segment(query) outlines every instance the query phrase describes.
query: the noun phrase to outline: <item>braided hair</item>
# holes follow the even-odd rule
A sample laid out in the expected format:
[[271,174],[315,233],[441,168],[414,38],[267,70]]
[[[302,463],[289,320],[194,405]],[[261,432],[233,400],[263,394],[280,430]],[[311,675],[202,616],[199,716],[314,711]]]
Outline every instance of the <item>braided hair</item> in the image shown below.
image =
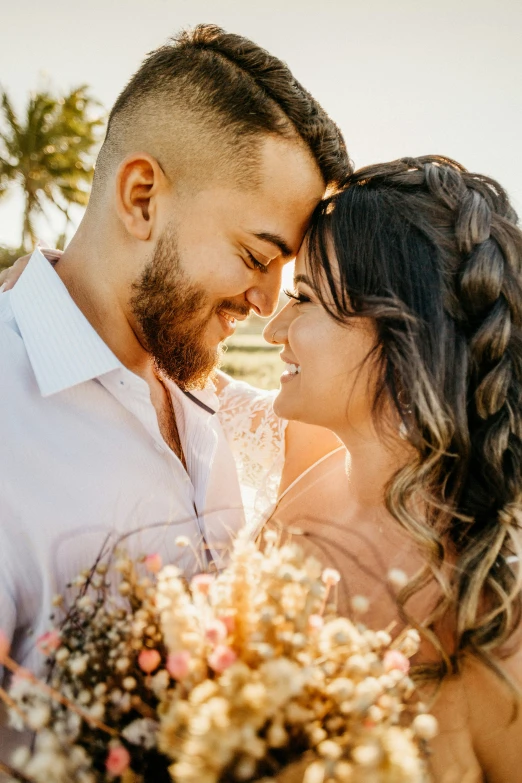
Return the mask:
[[[414,458],[394,475],[387,488],[387,507],[395,519],[412,534],[426,555],[426,567],[398,596],[403,611],[412,594],[435,575],[441,587],[440,600],[422,629],[441,650],[439,675],[456,670],[463,653],[472,652],[503,675],[497,662],[521,619],[522,421],[522,233],[503,187],[486,176],[469,173],[456,161],[437,156],[427,156],[367,167],[348,176],[341,191],[318,206],[308,239],[310,274],[322,302],[333,318],[344,324],[354,316],[374,319],[378,336],[374,355],[380,375],[373,406],[376,423],[382,422],[385,405],[393,413],[385,420],[400,428],[413,448]],[[444,649],[435,631],[443,617],[452,617],[454,633],[451,649]]]

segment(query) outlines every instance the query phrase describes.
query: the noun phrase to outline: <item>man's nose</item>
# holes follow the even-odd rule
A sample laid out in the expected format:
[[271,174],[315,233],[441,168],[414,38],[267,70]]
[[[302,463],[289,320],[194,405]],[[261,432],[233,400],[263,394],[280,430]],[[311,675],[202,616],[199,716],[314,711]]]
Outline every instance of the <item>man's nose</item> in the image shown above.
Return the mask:
[[274,313],[277,307],[282,284],[282,270],[274,266],[265,274],[261,280],[256,281],[256,285],[251,287],[246,293],[246,298],[255,312],[262,317],[269,317]]

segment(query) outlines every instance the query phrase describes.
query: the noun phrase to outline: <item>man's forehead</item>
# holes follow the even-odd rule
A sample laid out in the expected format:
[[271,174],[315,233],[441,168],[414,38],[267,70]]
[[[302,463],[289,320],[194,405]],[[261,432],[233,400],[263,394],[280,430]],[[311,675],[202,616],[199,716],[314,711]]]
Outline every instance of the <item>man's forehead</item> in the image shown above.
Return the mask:
[[277,203],[258,203],[259,212],[255,208],[243,223],[243,227],[254,240],[264,243],[284,259],[295,258],[308,228],[315,208],[319,202],[322,194],[318,193],[296,201],[286,201],[282,199]]

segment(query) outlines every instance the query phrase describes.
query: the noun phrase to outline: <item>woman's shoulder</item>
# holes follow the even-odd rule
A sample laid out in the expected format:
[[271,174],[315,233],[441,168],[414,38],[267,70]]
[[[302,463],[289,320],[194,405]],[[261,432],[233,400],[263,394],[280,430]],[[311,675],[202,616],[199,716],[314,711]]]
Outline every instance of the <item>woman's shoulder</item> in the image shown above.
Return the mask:
[[476,753],[489,783],[522,780],[522,629],[519,628],[501,655],[493,658],[493,667],[471,655],[464,662],[462,669],[462,682],[468,708],[471,732]]
[[469,778],[470,782],[486,780],[490,783],[506,783],[522,780],[522,702],[519,697],[522,692],[522,635],[519,629],[502,655],[495,656],[490,663],[471,654],[464,656],[457,674],[447,677],[442,683],[431,711],[438,719],[443,729],[433,744],[434,755],[433,760],[435,780],[443,780],[448,783],[458,783]]

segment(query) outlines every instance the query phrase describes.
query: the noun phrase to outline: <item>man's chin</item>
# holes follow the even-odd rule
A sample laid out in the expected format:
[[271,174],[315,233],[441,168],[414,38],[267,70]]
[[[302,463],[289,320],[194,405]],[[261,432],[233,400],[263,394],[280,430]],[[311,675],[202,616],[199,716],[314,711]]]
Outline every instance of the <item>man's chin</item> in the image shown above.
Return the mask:
[[187,358],[185,366],[181,368],[181,371],[173,374],[167,373],[176,384],[184,391],[189,391],[200,390],[206,387],[213,379],[221,363],[223,354],[222,342],[208,349],[206,356],[200,355],[194,361],[194,357]]

